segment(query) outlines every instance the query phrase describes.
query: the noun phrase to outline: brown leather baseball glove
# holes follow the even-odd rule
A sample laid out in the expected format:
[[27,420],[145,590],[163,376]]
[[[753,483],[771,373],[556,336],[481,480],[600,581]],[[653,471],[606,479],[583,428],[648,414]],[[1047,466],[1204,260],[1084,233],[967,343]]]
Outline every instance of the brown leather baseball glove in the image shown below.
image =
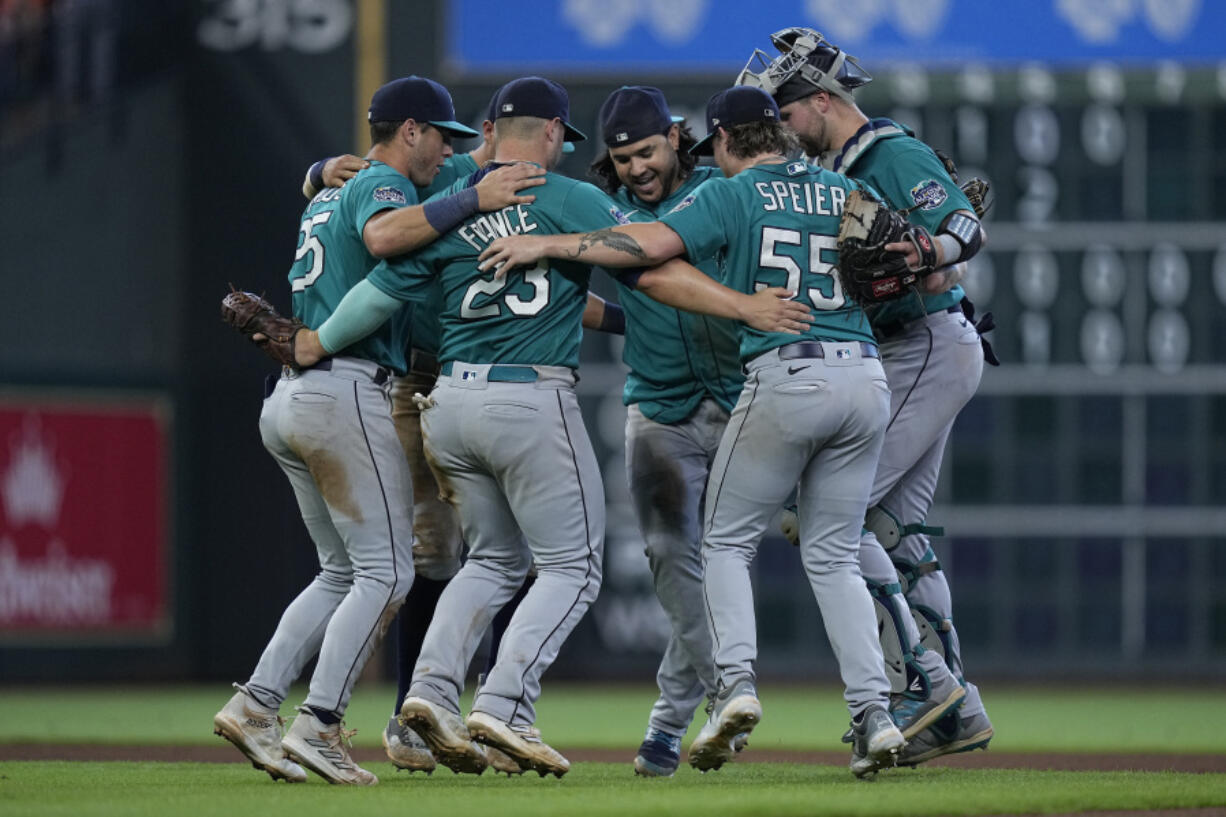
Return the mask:
[[240,332],[246,338],[257,345],[271,358],[279,364],[298,369],[295,357],[295,339],[298,331],[306,327],[298,318],[281,316],[271,303],[264,298],[253,293],[237,290],[231,284],[231,292],[224,297],[221,304],[221,318]]

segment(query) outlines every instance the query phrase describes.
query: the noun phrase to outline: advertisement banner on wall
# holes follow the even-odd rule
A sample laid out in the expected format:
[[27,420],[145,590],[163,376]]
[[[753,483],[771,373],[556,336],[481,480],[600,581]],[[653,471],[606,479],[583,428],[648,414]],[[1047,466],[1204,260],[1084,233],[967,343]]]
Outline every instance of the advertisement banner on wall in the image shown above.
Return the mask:
[[172,629],[169,544],[170,506],[170,402],[160,398],[114,400],[82,394],[69,401],[43,395],[0,395],[0,643],[29,646],[75,643],[152,643],[168,639]]
[[532,70],[592,74],[664,71],[734,77],[755,47],[774,53],[767,35],[790,26],[814,27],[871,68],[885,64],[956,65],[972,60],[998,66],[1032,61],[1073,67],[1099,61],[1134,63],[1172,62],[1213,64],[1226,57],[1226,46],[1220,33],[1226,26],[1226,3],[1197,0],[882,0],[854,3],[837,0],[781,0],[767,4],[722,0],[521,0],[512,15],[499,0],[454,0],[448,5],[447,56],[450,68],[463,74],[516,73]]

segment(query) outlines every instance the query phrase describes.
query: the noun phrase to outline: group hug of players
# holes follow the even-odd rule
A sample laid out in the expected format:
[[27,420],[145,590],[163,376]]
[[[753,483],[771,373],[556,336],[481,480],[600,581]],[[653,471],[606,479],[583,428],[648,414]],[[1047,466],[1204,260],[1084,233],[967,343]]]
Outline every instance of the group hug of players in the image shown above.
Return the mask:
[[[844,682],[854,775],[986,746],[994,734],[977,689],[964,678],[948,583],[930,546],[927,520],[949,431],[991,357],[958,281],[984,239],[977,216],[943,162],[902,124],[864,116],[852,93],[871,79],[856,61],[809,28],[772,34],[778,57],[757,51],[734,85],[710,98],[704,138],[697,139],[654,87],[616,89],[601,107],[599,128],[606,150],[590,169],[599,187],[554,173],[569,143],[587,138],[570,121],[566,89],[540,76],[515,79],[495,92],[478,149],[455,155],[450,140],[481,135],[456,121],[450,95],[434,81],[413,76],[387,83],[371,98],[371,152],[318,162],[307,174],[305,209],[290,280],[298,331],[287,366],[265,400],[260,423],[264,444],[288,476],[320,559],[320,574],[289,606],[251,676],[214,718],[214,729],[272,777],[298,783],[311,770],[333,783],[372,785],[378,778],[353,761],[341,721],[357,675],[395,618],[400,686],[382,741],[393,764],[401,769],[565,773],[570,763],[534,727],[540,679],[600,588],[605,524],[603,484],[575,396],[581,328],[624,334],[627,480],[658,596],[673,628],[657,677],[660,692],[633,765],[640,776],[672,776],[681,763],[682,738],[703,701],[708,716],[687,757],[700,772],[718,768],[744,748],[763,714],[755,686],[756,630],[749,565],[779,508],[812,587]],[[838,285],[836,237],[843,203],[854,189],[877,195],[933,235],[932,255],[914,292],[866,313]],[[278,710],[307,661],[318,656],[307,698],[284,735]],[[471,660],[491,628],[493,643],[467,718],[459,703]],[[614,277],[619,303],[605,302],[587,290],[594,266]]]

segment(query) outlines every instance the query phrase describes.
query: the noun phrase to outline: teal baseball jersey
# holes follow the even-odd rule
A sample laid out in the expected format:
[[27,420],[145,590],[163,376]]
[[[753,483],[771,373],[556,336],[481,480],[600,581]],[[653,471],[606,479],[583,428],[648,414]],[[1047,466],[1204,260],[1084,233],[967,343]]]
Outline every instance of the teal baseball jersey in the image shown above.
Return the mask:
[[[864,181],[880,192],[886,202],[896,209],[914,208],[908,215],[909,220],[924,227],[934,234],[949,215],[958,210],[974,212],[973,207],[949,175],[943,163],[927,145],[915,138],[911,130],[889,119],[879,118],[871,121],[861,128],[832,161],[831,169]],[[878,307],[871,316],[874,325],[913,320],[927,313],[939,312],[960,302],[965,294],[959,285],[944,294],[907,298]]]
[[[667,424],[680,422],[691,415],[705,397],[711,397],[730,413],[745,381],[738,358],[740,325],[735,321],[687,312],[664,305],[629,287],[619,284],[619,300],[625,311],[627,323],[623,359],[629,369],[622,397],[626,405],[637,404],[644,415],[654,421]],[[721,176],[718,167],[698,166],[676,192],[654,204],[642,202],[622,187],[613,198],[634,221],[655,219],[672,209],[710,178]],[[694,264],[705,274],[719,281],[720,271],[713,257]]]
[[[383,162],[372,161],[370,167],[362,170],[342,187],[325,189],[311,199],[303,213],[295,259],[289,273],[294,314],[310,328],[317,329],[330,316],[349,289],[373,271],[395,265],[396,261],[382,261],[369,253],[362,237],[366,222],[378,212],[418,204],[418,199],[412,182]],[[349,347],[337,351],[337,356],[354,356],[370,360],[402,373],[406,370],[404,347],[411,315],[402,308],[376,331]]]
[[455,154],[447,158],[434,179],[428,186],[416,187],[419,200],[423,202],[454,185],[457,181],[466,178],[480,169],[476,161],[468,153]]
[[[409,325],[409,346],[437,356],[441,331],[439,316],[442,307],[441,290],[436,287],[422,293],[422,300],[407,303],[404,308],[411,311],[412,319]],[[458,154],[448,158],[430,186],[416,188],[419,199],[423,202],[444,191],[479,170],[478,163],[467,154]]]
[[[496,238],[512,234],[557,234],[589,232],[614,226],[627,220],[613,200],[594,186],[550,172],[544,185],[534,188],[535,202],[473,216],[434,243],[407,257],[406,264],[378,269],[368,280],[386,294],[404,300],[418,298],[433,285],[442,287],[440,361],[577,367],[582,330],[581,323],[591,271],[590,265],[561,260],[543,260],[533,267],[510,270],[503,279],[495,279],[493,271],[483,272],[478,269],[478,256]],[[452,193],[479,180],[479,173],[457,182],[444,193]]]
[[703,259],[718,254],[723,272],[721,280],[728,287],[748,294],[770,286],[782,286],[796,293],[795,299],[811,307],[816,321],[799,336],[741,327],[740,358],[745,362],[772,349],[801,340],[874,341],[867,318],[856,303],[844,295],[833,268],[837,261],[836,237],[847,191],[864,186],[853,180],[801,161],[751,166],[731,178],[711,178],[659,219],[680,235],[690,259]]

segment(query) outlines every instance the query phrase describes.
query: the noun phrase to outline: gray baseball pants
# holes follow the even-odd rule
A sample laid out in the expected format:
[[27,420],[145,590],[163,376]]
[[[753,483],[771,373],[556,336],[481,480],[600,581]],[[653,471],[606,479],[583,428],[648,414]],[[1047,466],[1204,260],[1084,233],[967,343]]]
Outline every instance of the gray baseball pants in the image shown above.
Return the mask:
[[260,701],[278,707],[310,658],[319,653],[305,704],[343,715],[356,679],[397,612],[413,581],[411,476],[392,422],[388,381],[377,365],[364,359],[343,357],[330,360],[328,371],[314,369],[284,374],[264,404],[259,423],[264,444],[291,481],[305,525],[316,547],[321,572],[286,609],[246,688]]
[[413,496],[413,560],[416,574],[435,581],[448,581],[460,569],[463,541],[454,509],[440,498],[438,485],[425,457],[421,433],[420,410],[412,398],[415,393],[429,394],[436,382],[435,374],[412,371],[407,376],[394,378],[391,392],[393,421],[411,471]]
[[722,689],[753,675],[757,650],[753,595],[748,569],[769,523],[795,487],[798,492],[801,556],[840,670],[850,714],[856,716],[871,704],[887,705],[888,684],[876,628],[875,610],[858,565],[859,537],[889,409],[889,390],[880,361],[865,355],[862,343],[820,343],[823,356],[781,360],[779,348],[759,356],[748,363],[748,378],[723,437],[708,484],[703,552],[705,606],[712,632],[717,680]]
[[684,421],[673,424],[658,423],[645,417],[636,404],[628,408],[626,431],[626,464],[630,495],[645,543],[656,594],[673,627],[657,675],[659,695],[650,715],[649,726],[674,736],[684,736],[703,697],[715,692],[711,637],[702,599],[702,508],[708,479],[729,415],[716,401],[707,398]]
[[[934,313],[911,323],[881,344],[882,361],[891,389],[890,417],[868,506],[883,506],[904,525],[925,521],[934,497],[946,444],[957,414],[974,394],[981,379],[984,361],[979,334],[959,311]],[[944,571],[936,570],[904,584],[909,605],[934,620],[934,629],[940,629],[946,650],[946,663],[957,678],[964,678],[957,636],[953,626],[951,595]],[[914,567],[934,560],[926,533],[906,535],[887,553],[894,562]],[[969,683],[961,711],[968,716],[984,710],[977,689]],[[881,547],[873,533],[862,534],[862,546],[869,549]],[[871,575],[866,563],[865,576],[876,581],[895,581],[897,574]],[[918,641],[919,633],[910,619],[910,636]]]
[[[455,506],[469,553],[465,563],[443,592],[421,651],[409,694],[427,699],[456,713],[468,666],[494,616],[522,584],[534,560],[538,577],[513,615],[494,663],[472,706],[516,726],[533,724],[542,673],[553,663],[563,642],[597,596],[601,582],[605,524],[604,492],[599,467],[581,418],[573,370],[559,367],[508,367],[456,362],[450,374],[441,375],[431,397],[433,405],[421,413],[425,450],[445,499]],[[538,378],[532,382],[500,382],[494,378],[510,369],[535,369]]]

